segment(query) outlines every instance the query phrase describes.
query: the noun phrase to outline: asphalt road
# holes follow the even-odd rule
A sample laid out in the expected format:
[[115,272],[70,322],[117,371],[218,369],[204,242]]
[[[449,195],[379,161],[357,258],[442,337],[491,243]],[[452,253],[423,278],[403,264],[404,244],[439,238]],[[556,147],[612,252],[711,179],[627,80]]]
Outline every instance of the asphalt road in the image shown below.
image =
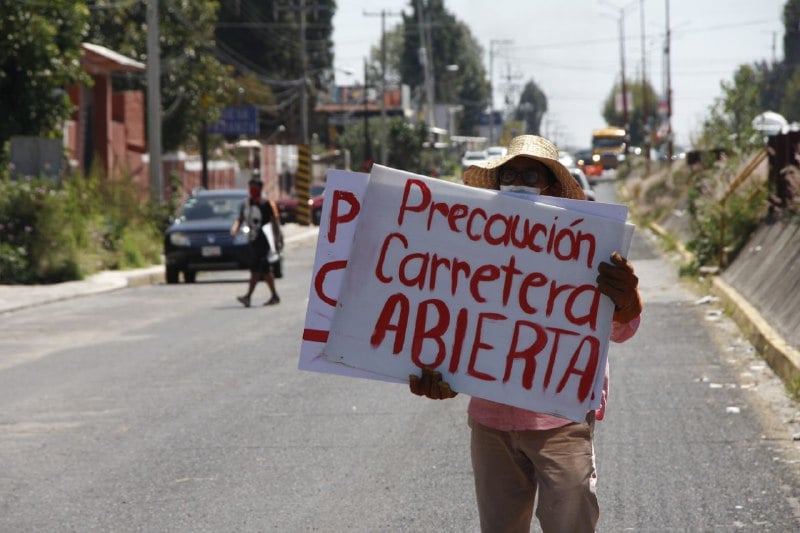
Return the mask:
[[[196,285],[153,285],[69,300],[5,314],[0,322],[0,532],[53,531],[478,531],[469,458],[464,395],[442,403],[413,397],[404,386],[296,371],[313,251],[312,239],[288,250],[279,306],[244,308],[234,300],[246,287],[243,272],[201,274]],[[602,531],[800,531],[800,448],[791,435],[800,432],[797,404],[789,400],[777,380],[721,312],[679,283],[673,266],[658,253],[642,231],[635,237],[632,253],[646,305],[641,330],[631,341],[611,348],[611,396],[606,420],[598,424],[597,447]],[[599,198],[610,198],[612,183],[598,185]],[[256,304],[268,298],[263,285],[253,298]]]

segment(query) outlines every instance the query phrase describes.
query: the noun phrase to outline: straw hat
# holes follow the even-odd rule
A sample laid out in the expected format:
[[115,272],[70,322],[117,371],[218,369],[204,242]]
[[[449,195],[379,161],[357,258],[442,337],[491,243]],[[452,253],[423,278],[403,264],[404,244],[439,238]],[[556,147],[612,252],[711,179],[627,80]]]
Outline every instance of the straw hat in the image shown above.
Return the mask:
[[562,197],[576,199],[585,199],[583,190],[567,169],[558,161],[558,149],[554,144],[545,138],[533,135],[521,135],[512,139],[508,147],[508,151],[505,156],[472,165],[464,172],[463,180],[466,185],[480,188],[493,189],[499,189],[497,170],[502,165],[515,158],[529,158],[539,161],[550,169],[561,185]]

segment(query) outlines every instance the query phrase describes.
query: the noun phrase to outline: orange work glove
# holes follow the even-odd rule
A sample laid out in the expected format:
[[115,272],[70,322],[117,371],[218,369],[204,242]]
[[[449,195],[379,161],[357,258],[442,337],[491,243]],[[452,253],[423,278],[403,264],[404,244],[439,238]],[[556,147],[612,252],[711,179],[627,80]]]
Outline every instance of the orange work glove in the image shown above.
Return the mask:
[[458,393],[452,390],[447,382],[442,381],[442,376],[440,372],[432,370],[428,367],[423,367],[421,376],[409,375],[409,388],[412,393],[419,396],[424,396],[433,399],[447,399],[455,397]]
[[610,256],[611,263],[601,262],[598,269],[599,273],[597,278],[598,290],[609,297],[614,302],[615,310],[613,320],[621,323],[627,323],[633,320],[641,314],[643,306],[638,290],[638,279],[630,262],[621,256],[617,251]]

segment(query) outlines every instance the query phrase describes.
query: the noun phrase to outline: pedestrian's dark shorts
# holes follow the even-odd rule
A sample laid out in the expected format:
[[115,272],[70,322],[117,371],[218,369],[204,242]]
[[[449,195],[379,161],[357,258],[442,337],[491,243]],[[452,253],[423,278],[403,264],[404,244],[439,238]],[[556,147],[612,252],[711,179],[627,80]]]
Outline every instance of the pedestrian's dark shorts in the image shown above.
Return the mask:
[[269,251],[269,244],[261,241],[256,241],[250,244],[250,263],[249,268],[251,272],[264,274],[270,270],[270,266],[267,259]]

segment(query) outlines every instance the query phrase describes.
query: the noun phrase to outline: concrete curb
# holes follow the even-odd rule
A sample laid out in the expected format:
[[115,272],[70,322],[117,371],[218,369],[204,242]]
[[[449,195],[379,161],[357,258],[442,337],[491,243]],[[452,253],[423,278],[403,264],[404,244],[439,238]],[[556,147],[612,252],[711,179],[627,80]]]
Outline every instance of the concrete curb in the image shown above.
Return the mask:
[[[149,267],[130,270],[99,272],[83,280],[47,285],[0,285],[0,314],[83,296],[122,289],[165,283],[164,265],[154,265]],[[318,228],[293,225],[284,226],[285,232],[284,242],[289,245],[314,238],[318,235]]]
[[[739,328],[760,355],[787,386],[792,387],[800,385],[800,352],[791,347],[786,341],[761,315],[745,298],[719,276],[711,275],[711,292],[719,298]],[[650,223],[649,228],[660,237],[675,244],[676,249],[687,262],[694,261],[694,254],[687,250],[683,243],[674,238],[662,227],[655,223]]]
[[[119,288],[144,286],[166,282],[165,281],[164,265],[153,265],[155,266],[129,271],[115,271],[110,274],[124,277],[124,284]],[[284,243],[287,245],[302,241],[318,235],[318,227],[312,227],[284,237]],[[100,273],[95,276],[100,276],[109,273]]]
[[800,385],[800,353],[789,345],[785,340],[760,314],[754,307],[731,286],[718,276],[713,276],[712,281],[712,290],[725,305],[726,309],[730,311],[733,319],[754,347],[785,384],[793,386]]

